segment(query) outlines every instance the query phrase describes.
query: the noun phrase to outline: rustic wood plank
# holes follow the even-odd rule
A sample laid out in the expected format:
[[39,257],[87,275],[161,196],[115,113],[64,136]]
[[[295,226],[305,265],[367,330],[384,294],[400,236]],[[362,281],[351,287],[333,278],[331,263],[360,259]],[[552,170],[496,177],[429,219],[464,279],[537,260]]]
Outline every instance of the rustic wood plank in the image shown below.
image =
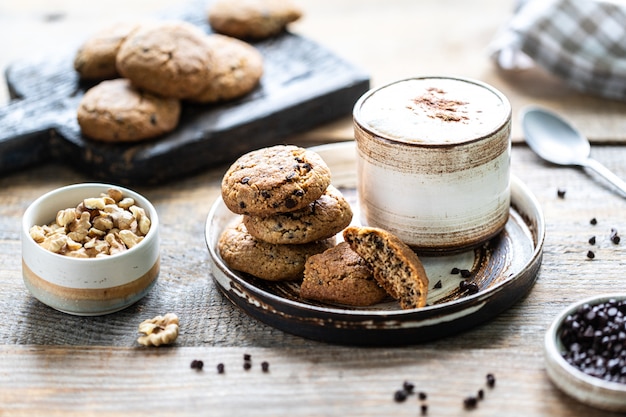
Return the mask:
[[[463,399],[483,388],[486,397],[473,411],[482,416],[503,416],[506,410],[523,410],[524,415],[552,415],[556,411],[591,417],[613,415],[572,402],[553,387],[546,377],[541,358],[528,351],[482,349],[474,351],[471,360],[459,349],[437,350],[430,348],[383,350],[359,350],[325,346],[318,349],[287,348],[269,349],[243,347],[239,348],[112,349],[80,347],[50,348],[13,346],[0,348],[4,360],[0,377],[0,400],[7,414],[63,416],[78,415],[116,415],[135,416],[148,414],[188,416],[207,413],[214,416],[339,415],[378,416],[384,415],[419,416],[421,403],[428,406],[428,415],[462,415],[473,410],[464,410]],[[406,380],[415,384],[416,392],[422,391],[428,395],[426,400],[420,402],[415,394],[402,403],[395,402],[393,396]],[[486,372],[493,372],[496,377],[495,388],[487,388],[485,381]],[[252,356],[252,368],[246,371],[242,367],[244,353]],[[197,371],[190,368],[191,360],[203,360],[204,370]],[[265,373],[259,368],[262,361],[269,362],[269,372]],[[225,374],[217,374],[217,363],[225,364]]]

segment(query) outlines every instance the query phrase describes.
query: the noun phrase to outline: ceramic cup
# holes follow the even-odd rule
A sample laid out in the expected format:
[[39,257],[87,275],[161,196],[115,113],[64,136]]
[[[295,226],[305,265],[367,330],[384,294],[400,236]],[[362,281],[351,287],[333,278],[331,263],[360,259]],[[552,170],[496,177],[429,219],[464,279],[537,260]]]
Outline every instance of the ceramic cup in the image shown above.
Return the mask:
[[398,81],[367,92],[355,104],[353,115],[355,135],[358,150],[357,167],[358,192],[362,224],[383,228],[393,233],[418,252],[437,254],[455,252],[478,246],[499,233],[507,223],[510,206],[511,107],[506,97],[491,86],[475,80],[446,77],[424,77]]
[[[95,183],[72,185],[54,190],[40,197],[31,204],[24,213],[21,226],[23,279],[26,287],[34,297],[51,307],[70,314],[91,316],[111,313],[125,308],[145,296],[157,279],[160,264],[159,245],[159,222],[156,210],[148,200],[136,192],[117,186]],[[30,235],[29,230],[34,225],[45,225],[53,222],[59,210],[76,207],[83,199],[98,196],[112,187],[121,191],[124,197],[132,197],[136,205],[144,209],[151,222],[149,231],[141,242],[125,252],[107,257],[91,258],[76,258],[54,253],[38,245]]]

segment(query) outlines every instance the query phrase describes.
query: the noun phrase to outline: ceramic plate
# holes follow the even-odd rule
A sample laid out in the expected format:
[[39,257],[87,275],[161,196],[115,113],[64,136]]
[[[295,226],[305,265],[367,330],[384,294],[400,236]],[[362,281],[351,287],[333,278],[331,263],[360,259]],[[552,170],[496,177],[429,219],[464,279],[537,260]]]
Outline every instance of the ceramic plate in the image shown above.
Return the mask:
[[[494,317],[515,303],[533,287],[541,264],[545,227],[542,213],[536,199],[519,179],[512,177],[510,218],[502,233],[478,249],[448,256],[420,257],[429,276],[430,284],[427,307],[403,311],[394,300],[363,308],[322,303],[299,298],[299,282],[269,282],[229,269],[221,258],[217,249],[217,242],[222,231],[237,219],[237,215],[229,211],[219,197],[213,205],[206,222],[205,236],[210,255],[213,278],[224,295],[236,306],[252,317],[284,331],[304,337],[333,343],[357,345],[397,345],[417,343],[459,333]],[[326,162],[331,169],[333,185],[342,191],[351,204],[354,212],[354,224],[358,223],[359,211],[356,193],[356,149],[354,141],[312,147]],[[461,275],[450,273],[453,268],[471,270],[470,279],[478,285],[479,291],[473,295],[460,290]]]

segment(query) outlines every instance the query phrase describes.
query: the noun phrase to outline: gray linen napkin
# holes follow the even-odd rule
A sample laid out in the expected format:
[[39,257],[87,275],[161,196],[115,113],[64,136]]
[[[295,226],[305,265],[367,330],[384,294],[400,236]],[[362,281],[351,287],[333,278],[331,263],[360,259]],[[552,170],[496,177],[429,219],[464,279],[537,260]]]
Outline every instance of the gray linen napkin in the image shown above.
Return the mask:
[[511,19],[496,36],[490,46],[492,59],[504,70],[525,68],[537,64],[555,75],[577,90],[600,95],[608,98],[626,100],[626,2],[583,0],[526,0],[519,3]]

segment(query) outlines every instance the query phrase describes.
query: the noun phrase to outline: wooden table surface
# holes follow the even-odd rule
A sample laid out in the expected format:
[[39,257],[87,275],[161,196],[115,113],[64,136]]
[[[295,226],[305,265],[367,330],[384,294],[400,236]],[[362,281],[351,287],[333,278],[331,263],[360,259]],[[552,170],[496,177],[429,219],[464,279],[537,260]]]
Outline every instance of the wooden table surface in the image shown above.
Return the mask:
[[[224,166],[157,187],[134,187],[154,203],[161,219],[162,267],[157,285],[145,299],[121,312],[101,317],[74,317],[52,310],[31,297],[22,283],[19,226],[23,210],[38,196],[56,187],[91,180],[68,167],[49,164],[0,178],[0,308],[4,313],[0,333],[0,415],[103,415],[346,416],[420,416],[420,403],[414,396],[404,403],[396,403],[392,395],[407,380],[426,394],[429,416],[605,416],[609,414],[572,401],[552,384],[546,374],[542,349],[544,333],[555,316],[570,303],[590,295],[623,290],[625,243],[614,245],[608,238],[611,227],[626,232],[625,200],[594,175],[575,168],[559,168],[542,163],[524,144],[516,120],[511,170],[535,193],[545,215],[547,230],[543,262],[537,282],[527,297],[491,321],[464,333],[423,344],[391,348],[370,348],[330,345],[293,336],[258,322],[235,308],[222,296],[212,279],[203,231],[209,208],[218,195]],[[412,75],[451,74],[477,78],[495,85],[509,96],[515,111],[527,104],[541,104],[561,111],[596,142],[606,142],[593,148],[592,156],[626,179],[626,149],[619,145],[626,137],[626,104],[574,92],[540,70],[504,74],[495,69],[486,54],[486,46],[513,9],[513,1],[490,0],[456,1],[301,0],[306,15],[292,30],[320,42],[370,72],[374,86]],[[174,4],[176,0],[84,2],[77,0],[36,1],[0,2],[0,65],[5,66],[14,59],[77,43],[82,35],[121,16],[140,15]],[[181,318],[181,334],[173,347],[145,348],[136,344],[138,322],[166,312],[176,312]],[[284,141],[304,145],[350,139],[352,134],[348,118]],[[475,410],[463,410],[463,398],[485,387],[485,374],[494,373],[498,381]],[[599,237],[593,261],[586,258],[591,234]],[[246,372],[242,366],[244,353],[252,356],[254,367]],[[206,367],[200,372],[190,369],[191,360],[202,360]],[[271,372],[262,373],[259,362],[268,360]],[[223,363],[227,373],[218,375],[216,364]],[[566,198],[557,198],[558,188],[566,189]],[[599,220],[595,228],[588,223],[593,216]]]

